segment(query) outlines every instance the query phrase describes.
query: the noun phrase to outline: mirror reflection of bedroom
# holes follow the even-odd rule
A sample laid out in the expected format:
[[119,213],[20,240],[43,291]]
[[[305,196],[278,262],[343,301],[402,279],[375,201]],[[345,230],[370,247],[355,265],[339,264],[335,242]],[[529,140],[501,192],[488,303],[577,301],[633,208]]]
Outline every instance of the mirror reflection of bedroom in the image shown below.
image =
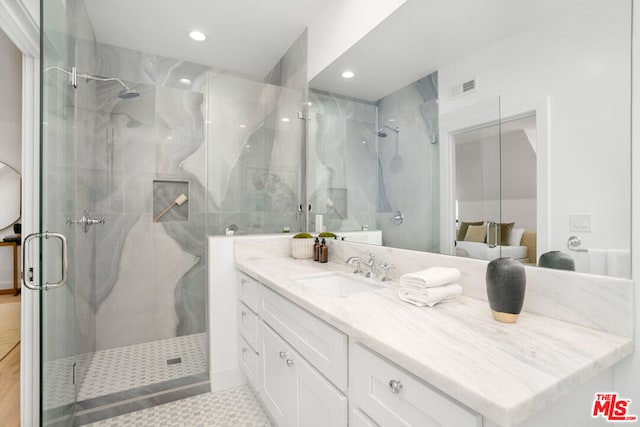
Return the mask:
[[456,255],[487,260],[503,257],[510,257],[526,264],[536,264],[536,120],[535,115],[529,115],[461,132],[454,136],[456,223]]

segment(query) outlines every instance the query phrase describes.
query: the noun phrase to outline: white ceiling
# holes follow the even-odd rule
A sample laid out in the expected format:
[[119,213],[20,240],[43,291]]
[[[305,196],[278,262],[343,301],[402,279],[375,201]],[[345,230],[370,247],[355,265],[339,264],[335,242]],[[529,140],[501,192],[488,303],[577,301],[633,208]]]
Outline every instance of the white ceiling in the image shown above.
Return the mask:
[[[260,78],[267,74],[297,38],[331,0],[183,0],[179,1],[137,0],[84,0],[98,41],[104,43],[238,72]],[[523,29],[535,21],[580,2],[576,0],[410,0],[311,81],[311,87],[373,102],[427,75],[442,66]],[[192,41],[186,34],[192,29],[198,29],[210,36],[203,44]],[[341,79],[340,75],[346,68],[356,72],[356,77],[350,80]]]
[[[260,77],[264,77],[325,6],[329,0],[175,0],[171,1],[145,0],[84,0],[98,42],[165,56]],[[202,43],[194,42],[186,36],[191,29],[199,29],[208,35],[208,40]]]
[[[373,102],[431,73],[444,65],[461,58],[492,43],[522,30],[527,26],[544,17],[577,4],[579,0],[409,0],[405,4],[311,81],[311,87]],[[353,70],[357,75],[351,80],[341,79],[340,74],[347,69]]]

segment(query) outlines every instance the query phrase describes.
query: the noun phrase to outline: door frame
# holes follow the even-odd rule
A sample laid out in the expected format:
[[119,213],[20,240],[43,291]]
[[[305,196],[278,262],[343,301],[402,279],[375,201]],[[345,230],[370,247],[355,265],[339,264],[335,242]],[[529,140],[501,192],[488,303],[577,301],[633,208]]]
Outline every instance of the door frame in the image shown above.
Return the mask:
[[[440,208],[440,233],[441,239],[440,243],[441,253],[453,255],[455,236],[455,162],[454,144],[455,135],[464,131],[535,114],[537,139],[536,144],[536,172],[537,198],[536,221],[537,253],[543,253],[549,250],[549,181],[550,101],[548,96],[543,98],[521,103],[506,103],[498,95],[472,105],[446,114],[440,117],[440,181],[441,185]],[[496,116],[495,106],[498,106],[498,118]]]
[[[22,53],[22,210],[22,236],[39,231],[40,226],[39,222],[40,138],[40,16],[33,16],[34,13],[40,14],[39,3],[32,0],[0,0],[0,27]],[[39,425],[40,350],[39,345],[39,292],[23,292],[21,298],[21,350],[20,373],[20,423],[24,426]],[[34,271],[37,278],[40,272]]]

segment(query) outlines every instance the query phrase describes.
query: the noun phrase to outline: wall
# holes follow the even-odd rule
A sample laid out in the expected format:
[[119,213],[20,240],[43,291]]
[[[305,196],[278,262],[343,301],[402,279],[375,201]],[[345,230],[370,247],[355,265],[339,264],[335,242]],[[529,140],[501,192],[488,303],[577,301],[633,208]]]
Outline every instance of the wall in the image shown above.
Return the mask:
[[[383,244],[395,247],[433,252],[439,252],[439,148],[437,143],[438,127],[438,73],[433,73],[412,84],[400,89],[378,101],[378,127],[386,125],[392,128],[400,127],[399,134],[385,127],[387,138],[378,138],[379,164],[378,201],[378,223],[382,230]],[[392,223],[389,218],[397,211],[403,212],[405,221],[400,225]]]
[[[581,235],[584,247],[629,249],[630,175],[629,163],[630,120],[628,108],[630,101],[629,33],[630,1],[607,2],[605,8],[602,1],[591,0],[581,3],[580,9],[573,8],[451,64],[441,67],[439,71],[440,105],[441,113],[445,114],[499,95],[503,111],[525,103],[539,100],[548,96],[550,104],[549,155],[549,226],[550,248],[565,249],[567,238],[573,234]],[[591,212],[593,233],[569,232],[569,213]],[[451,87],[471,78],[478,78],[478,92],[452,99],[448,94]],[[575,161],[575,153],[580,153],[580,162]]]
[[[207,219],[205,159],[205,106],[203,88],[206,82],[207,67],[106,45],[97,44],[98,64],[94,72],[100,75],[116,76],[140,92],[140,97],[124,100],[117,97],[120,86],[115,82],[97,83],[98,104],[95,110],[96,124],[92,142],[95,148],[89,180],[92,198],[86,201],[95,217],[105,217],[105,227],[95,227],[93,232],[100,243],[95,249],[96,345],[98,350],[124,346],[206,331],[206,223]],[[172,191],[165,183],[153,185],[158,181],[188,182],[188,189],[183,190],[189,199],[184,206],[185,218],[168,215],[155,224],[152,219],[170,202],[161,192]],[[179,79],[185,77],[192,81],[191,87],[180,84]],[[171,193],[170,201],[180,195]]]
[[346,51],[403,4],[406,0],[377,1],[373,2],[365,0],[332,0],[324,8],[322,12],[312,23],[308,29],[309,42],[308,75],[309,81]]
[[[22,105],[21,100],[22,94],[21,90],[22,84],[22,54],[5,34],[0,29],[0,75],[4,76],[0,84],[0,91],[3,95],[3,101],[0,105],[0,134],[2,138],[0,142],[0,160],[17,170],[21,171],[21,147]],[[10,247],[3,247],[1,251],[0,264],[0,289],[13,288],[13,266]],[[7,235],[13,235],[13,227],[0,230],[0,240]],[[16,200],[16,204],[21,202]]]
[[[458,214],[461,221],[482,221],[491,220],[506,223],[515,222],[515,228],[523,228],[536,232],[536,155],[528,138],[522,130],[501,134],[500,142],[497,137],[489,137],[479,140],[475,139],[464,143],[456,142],[456,198],[459,204]],[[477,159],[483,159],[482,163]]]

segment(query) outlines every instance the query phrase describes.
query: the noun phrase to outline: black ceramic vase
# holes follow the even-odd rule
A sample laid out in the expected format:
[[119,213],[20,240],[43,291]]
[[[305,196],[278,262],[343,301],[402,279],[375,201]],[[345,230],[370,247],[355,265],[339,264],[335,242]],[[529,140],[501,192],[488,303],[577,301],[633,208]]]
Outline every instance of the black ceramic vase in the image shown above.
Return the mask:
[[560,251],[551,251],[543,254],[539,257],[538,266],[541,267],[549,268],[566,270],[575,271],[575,263],[573,258],[568,254],[564,253]]
[[486,274],[486,283],[488,300],[494,319],[501,322],[508,323],[515,323],[522,309],[526,287],[526,279],[525,270],[523,264],[510,258],[497,258],[488,263]]

